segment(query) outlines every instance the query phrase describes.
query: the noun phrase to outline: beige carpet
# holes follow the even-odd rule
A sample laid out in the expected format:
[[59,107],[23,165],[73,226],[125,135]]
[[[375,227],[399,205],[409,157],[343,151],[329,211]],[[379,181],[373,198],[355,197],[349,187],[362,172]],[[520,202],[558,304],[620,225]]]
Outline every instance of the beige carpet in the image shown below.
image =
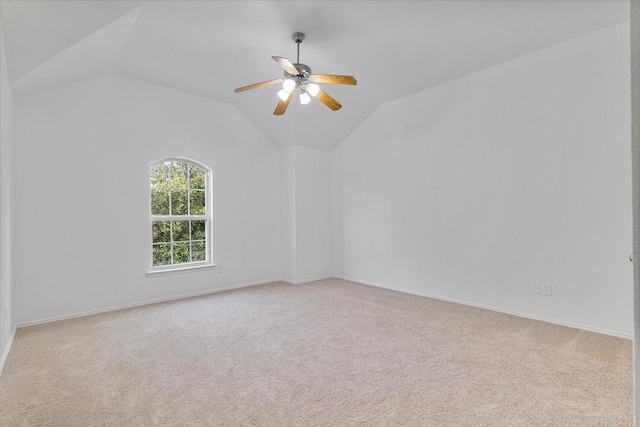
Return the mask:
[[491,426],[632,426],[632,346],[630,341],[460,305],[423,298],[339,280],[326,280],[298,286],[276,283],[19,329],[0,381],[0,426],[13,426]]

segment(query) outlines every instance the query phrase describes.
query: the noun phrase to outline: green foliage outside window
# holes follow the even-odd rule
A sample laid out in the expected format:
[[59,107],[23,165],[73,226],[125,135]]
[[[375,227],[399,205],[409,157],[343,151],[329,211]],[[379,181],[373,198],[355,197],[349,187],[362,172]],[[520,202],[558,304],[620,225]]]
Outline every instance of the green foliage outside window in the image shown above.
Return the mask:
[[207,216],[206,195],[206,172],[202,169],[185,161],[167,161],[151,167],[150,179],[151,189],[151,215],[155,217],[152,223],[152,245],[153,267],[194,262],[206,261],[206,239],[207,219],[191,219],[192,216]]

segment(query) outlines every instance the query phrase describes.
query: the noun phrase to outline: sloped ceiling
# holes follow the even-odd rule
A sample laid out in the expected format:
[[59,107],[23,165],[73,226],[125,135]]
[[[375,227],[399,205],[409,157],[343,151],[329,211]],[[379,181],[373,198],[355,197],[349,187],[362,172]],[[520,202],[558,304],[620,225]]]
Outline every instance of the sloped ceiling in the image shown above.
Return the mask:
[[[628,20],[628,2],[624,0],[577,1],[573,0],[339,1],[44,1],[0,0],[0,11],[5,39],[9,76],[15,98],[19,99],[58,86],[106,73],[116,73],[232,104],[279,146],[299,145],[331,151],[380,105],[476,71],[610,25]],[[300,47],[300,61],[310,66],[315,73],[354,75],[358,81],[358,86],[322,85],[324,89],[344,106],[334,113],[316,100],[305,106],[293,101],[284,117],[272,115],[277,102],[277,85],[236,94],[234,88],[283,76],[281,68],[271,59],[272,55],[285,56],[295,62],[296,46],[290,37],[294,31],[303,31],[307,37]]]

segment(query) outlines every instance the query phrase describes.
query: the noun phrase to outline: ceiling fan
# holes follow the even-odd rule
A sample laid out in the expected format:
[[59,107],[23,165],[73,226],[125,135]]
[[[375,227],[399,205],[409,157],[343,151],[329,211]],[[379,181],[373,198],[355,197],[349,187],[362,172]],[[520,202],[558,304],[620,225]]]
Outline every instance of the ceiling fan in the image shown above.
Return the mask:
[[305,38],[305,34],[296,31],[291,37],[297,45],[297,62],[292,64],[287,58],[276,56],[271,56],[284,70],[284,77],[250,85],[238,88],[233,91],[237,93],[274,84],[282,83],[283,87],[278,93],[280,100],[274,111],[274,115],[283,115],[297,90],[299,91],[301,104],[308,104],[311,100],[312,95],[334,111],[338,110],[343,106],[321,89],[316,83],[322,83],[356,85],[357,81],[353,76],[340,75],[312,74],[310,66],[300,63],[299,58],[300,44]]

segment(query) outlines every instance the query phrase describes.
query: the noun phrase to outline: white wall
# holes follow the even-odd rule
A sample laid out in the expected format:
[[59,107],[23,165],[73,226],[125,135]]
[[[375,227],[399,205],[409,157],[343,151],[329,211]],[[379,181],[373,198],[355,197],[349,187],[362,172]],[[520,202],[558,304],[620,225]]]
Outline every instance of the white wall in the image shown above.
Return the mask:
[[[169,297],[279,279],[281,275],[280,156],[278,149],[232,106],[121,76],[107,75],[17,101],[15,105],[15,155],[13,161],[14,229],[14,313],[18,324]],[[148,163],[169,156],[188,157],[213,168],[213,220],[214,260],[222,269],[148,278],[150,229],[148,214]]]
[[633,181],[633,231],[634,263],[634,324],[635,328],[634,345],[634,392],[634,426],[638,425],[640,409],[640,269],[638,260],[640,259],[640,1],[635,0],[630,2],[631,78],[632,124],[632,159]]
[[296,148],[296,247],[297,281],[308,281],[332,276],[332,253],[331,188],[331,154],[327,152],[305,147],[300,146]]
[[12,318],[12,292],[11,269],[11,191],[10,182],[13,112],[13,98],[9,84],[5,53],[4,38],[0,21],[0,373],[6,359],[11,341],[14,325]]
[[[334,268],[337,275],[368,283],[489,307],[626,336],[632,336],[632,266],[628,259],[631,249],[629,65],[628,23],[610,27],[453,81],[380,107],[333,153]],[[547,297],[531,293],[531,281],[551,282],[554,295]]]
[[293,283],[299,283],[332,276],[331,166],[331,155],[327,152],[300,146],[293,146],[282,150],[282,166],[283,258],[283,279]]
[[296,201],[296,170],[295,166],[296,148],[294,145],[281,151],[281,168],[282,232],[282,279],[292,283],[297,283],[296,275],[297,271],[296,266],[296,209],[295,205]]

